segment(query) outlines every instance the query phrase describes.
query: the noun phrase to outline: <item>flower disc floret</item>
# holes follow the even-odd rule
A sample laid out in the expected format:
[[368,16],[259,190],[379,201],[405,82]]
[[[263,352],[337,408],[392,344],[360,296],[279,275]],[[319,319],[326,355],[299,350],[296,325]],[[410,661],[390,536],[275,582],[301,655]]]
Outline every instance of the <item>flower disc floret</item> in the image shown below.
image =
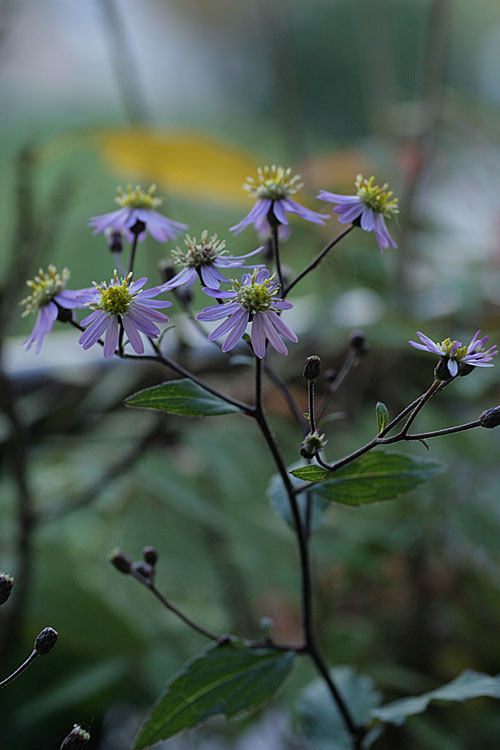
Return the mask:
[[199,242],[196,237],[186,236],[184,242],[188,250],[183,250],[178,247],[171,252],[176,263],[184,267],[191,268],[196,268],[212,264],[221,256],[227,255],[226,244],[224,240],[218,240],[217,234],[212,235],[208,240],[208,229],[202,231]]
[[362,174],[358,174],[356,178],[357,195],[365,206],[386,217],[391,217],[399,212],[398,203],[398,199],[393,197],[393,191],[388,191],[388,182],[380,186],[374,184],[375,179],[372,175],[369,179],[363,178]]
[[120,283],[116,269],[113,280],[109,286],[104,282],[101,284],[94,283],[94,285],[101,295],[99,303],[90,304],[91,309],[95,310],[99,309],[106,313],[113,315],[122,315],[126,313],[134,296],[130,291],[130,285],[133,273],[129,273],[127,277],[122,278]]
[[162,204],[163,199],[155,195],[156,189],[156,185],[152,184],[145,192],[139,184],[133,189],[131,184],[128,184],[125,192],[121,187],[117,188],[118,195],[115,199],[115,202],[122,207],[128,208],[156,210]]
[[298,192],[304,186],[299,175],[292,175],[292,171],[291,167],[285,168],[281,166],[272,165],[270,166],[258,167],[258,176],[257,180],[248,176],[242,188],[258,199],[283,199]]
[[38,274],[32,279],[26,281],[26,285],[32,290],[30,294],[19,303],[26,306],[22,314],[23,317],[36,310],[39,310],[49,304],[58,294],[64,290],[70,275],[70,271],[65,267],[59,275],[55,266],[50,264],[46,272],[40,267]]
[[238,281],[234,281],[237,292],[236,299],[241,305],[243,309],[251,314],[267,312],[265,311],[272,309],[272,305],[274,298],[277,294],[278,288],[273,280],[274,274],[268,278],[265,278],[261,283],[257,282],[257,278],[258,270],[254,269],[249,283],[241,285]]

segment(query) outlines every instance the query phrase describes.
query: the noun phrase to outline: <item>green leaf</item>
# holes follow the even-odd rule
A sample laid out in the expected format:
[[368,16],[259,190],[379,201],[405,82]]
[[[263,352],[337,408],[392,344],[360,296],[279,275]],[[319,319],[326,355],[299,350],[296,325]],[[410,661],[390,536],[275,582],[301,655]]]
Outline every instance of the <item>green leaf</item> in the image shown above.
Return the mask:
[[[303,690],[296,709],[302,728],[313,750],[352,750],[352,741],[339,710],[332,701],[332,697],[323,680],[317,679]],[[350,667],[344,666],[331,670],[330,675],[347,705],[355,722],[359,724],[365,724],[369,721],[372,709],[380,704],[381,696],[374,686],[373,680],[369,676],[356,674]],[[381,727],[375,727],[363,741],[363,750],[367,750],[379,735]]]
[[443,463],[430,459],[393,452],[374,451],[361,456],[333,473],[329,474],[330,478],[317,484],[314,489],[314,493],[330,501],[356,506],[394,499],[413,490],[418,485],[441,474],[447,468]]
[[500,699],[500,676],[495,677],[470,670],[466,670],[453,681],[437,689],[419,696],[413,696],[398,700],[385,706],[372,710],[371,715],[376,720],[397,725],[403,724],[407,717],[425,711],[431,701],[456,702],[462,702],[473,698],[485,696]]
[[194,727],[209,718],[218,715],[230,718],[242,712],[259,707],[273,697],[288,676],[293,666],[294,652],[270,648],[251,648],[243,640],[229,640],[211,646],[188,663],[182,672],[171,681],[143,727],[135,745],[136,750],[147,747],[156,742],[168,738],[185,729]]
[[378,401],[376,405],[376,412],[378,427],[378,432],[381,433],[385,428],[389,421],[389,412],[387,406],[382,402]]
[[311,465],[304,466],[291,470],[290,473],[295,477],[306,481],[319,482],[329,476],[332,473],[318,465],[311,464]]
[[126,406],[140,408],[150,409],[188,416],[208,416],[221,415],[241,412],[240,408],[227,402],[188,379],[180,379],[166,382],[157,386],[145,389],[130,396],[124,402]]
[[[304,523],[307,515],[308,495],[310,499],[310,513],[309,528],[310,532],[314,532],[318,531],[322,524],[325,510],[328,505],[327,500],[315,493],[315,490],[299,494],[296,498],[302,520]],[[267,494],[271,505],[275,512],[289,524],[294,529],[294,524],[293,517],[288,498],[281,476],[277,473],[270,480],[267,490]],[[300,486],[302,483],[299,478],[292,476],[290,481],[294,487]],[[313,469],[316,467],[312,466],[302,466],[301,469]],[[295,475],[295,472],[301,470],[298,468],[291,470],[290,474]]]

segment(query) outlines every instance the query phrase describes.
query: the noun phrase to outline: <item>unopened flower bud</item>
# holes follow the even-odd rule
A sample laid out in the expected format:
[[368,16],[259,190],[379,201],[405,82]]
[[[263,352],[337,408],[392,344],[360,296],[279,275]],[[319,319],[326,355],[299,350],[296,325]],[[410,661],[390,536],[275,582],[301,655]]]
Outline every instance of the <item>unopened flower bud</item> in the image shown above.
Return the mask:
[[90,733],[77,724],[75,724],[72,730],[65,738],[60,746],[60,750],[80,750],[86,747],[87,743],[90,739]]
[[300,453],[303,458],[310,459],[314,457],[317,453],[325,448],[328,443],[324,435],[319,434],[318,429],[307,435],[301,444],[300,449]]
[[131,570],[132,561],[121,549],[117,548],[111,554],[109,559],[111,563],[116,569],[122,573],[126,574],[130,574]]
[[133,571],[137,573],[142,577],[148,580],[153,580],[154,576],[154,569],[152,565],[146,562],[138,561],[132,564]]
[[305,363],[303,374],[304,379],[308,382],[315,382],[319,378],[321,370],[321,362],[320,357],[316,355],[313,355],[306,358]]
[[0,571],[0,605],[4,604],[10,596],[14,583],[14,578],[6,573]]
[[49,653],[55,645],[58,639],[58,632],[51,627],[45,627],[38,635],[35,641],[34,648],[38,655],[45,655]]
[[482,427],[489,428],[494,428],[500,425],[500,406],[496,406],[486,410],[480,415],[480,423]]
[[158,555],[157,551],[154,547],[150,546],[145,546],[143,549],[143,557],[145,562],[152,566],[156,565],[158,559]]
[[362,355],[368,353],[369,347],[365,335],[360,331],[356,331],[351,333],[350,338],[350,345],[358,354]]
[[107,241],[108,249],[113,253],[118,253],[122,251],[123,247],[123,235],[121,231],[112,227],[105,230],[105,236]]
[[72,310],[58,306],[58,309],[57,320],[64,323],[70,322],[73,318],[73,310]]
[[467,375],[474,371],[475,367],[471,365],[464,362],[459,362],[458,365],[458,376],[462,377]]

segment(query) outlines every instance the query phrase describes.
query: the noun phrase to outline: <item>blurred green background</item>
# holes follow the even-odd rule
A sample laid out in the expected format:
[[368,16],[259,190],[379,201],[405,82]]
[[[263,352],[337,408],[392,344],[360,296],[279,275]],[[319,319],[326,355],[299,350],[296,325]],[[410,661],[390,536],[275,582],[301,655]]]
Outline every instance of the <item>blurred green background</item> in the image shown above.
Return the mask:
[[[192,421],[125,410],[121,400],[131,392],[166,377],[158,368],[101,362],[100,352],[83,355],[71,331],[56,327],[38,357],[21,349],[33,321],[18,317],[24,281],[49,262],[72,269],[72,289],[109,277],[114,266],[102,236],[89,233],[88,217],[111,210],[117,184],[157,182],[167,216],[189,224],[191,233],[218,232],[236,255],[257,247],[253,228],[234,239],[227,231],[252,205],[240,185],[259,163],[289,164],[304,177],[300,201],[319,211],[318,189],[351,193],[357,171],[389,182],[400,200],[400,216],[389,227],[399,247],[381,255],[371,234],[353,232],[295,292],[289,321],[301,341],[274,364],[304,408],[303,357],[319,353],[325,370],[342,366],[351,330],[362,328],[371,347],[338,394],[324,428],[329,440],[328,459],[346,454],[374,435],[376,400],[383,400],[393,415],[430,385],[433,359],[407,346],[418,328],[439,341],[447,336],[468,341],[479,327],[500,344],[500,11],[495,0],[274,0],[147,0],[94,0],[87,2],[4,0],[0,5],[0,84],[2,95],[0,218],[2,381],[0,520],[0,569],[18,573],[17,541],[27,501],[41,520],[31,529],[25,589],[1,609],[0,638],[9,631],[8,610],[19,609],[20,617],[1,667],[4,676],[28,654],[37,631],[49,624],[61,631],[57,649],[1,694],[0,747],[55,749],[76,720],[91,729],[91,748],[126,749],[147,709],[167,681],[204,644],[106,561],[116,545],[137,559],[144,544],[156,545],[160,555],[158,586],[170,599],[212,630],[258,637],[259,618],[272,616],[277,638],[300,640],[297,563],[294,536],[270,508],[264,492],[274,469],[252,426],[241,416]],[[493,674],[500,672],[500,585],[499,434],[477,430],[431,442],[429,454],[448,463],[449,472],[405,499],[364,509],[331,508],[313,545],[320,635],[331,665],[348,664],[373,677],[386,700],[434,688],[468,667]],[[374,747],[414,750],[498,749],[500,732],[499,704],[480,699],[462,708],[435,708],[386,733]],[[302,662],[273,712],[225,726],[217,722],[187,738],[163,743],[167,749],[234,750],[307,747],[298,734],[293,742],[283,716],[314,673]],[[499,401],[498,375],[484,368],[457,382],[424,411],[418,423],[424,431],[467,421]],[[167,345],[180,360],[241,397],[251,399],[252,377],[245,363],[233,363],[228,380],[224,363],[173,307]],[[292,221],[292,234],[283,249],[284,264],[298,272],[341,227],[333,216],[324,228]],[[277,389],[267,381],[266,401],[288,462],[296,461],[300,439]],[[138,272],[158,280],[157,264],[171,250],[147,238],[138,257]],[[107,470],[122,460],[128,471],[114,479]],[[149,449],[138,459],[134,444],[143,436]],[[426,456],[425,447],[413,443],[411,453]],[[194,309],[205,303],[197,293]]]

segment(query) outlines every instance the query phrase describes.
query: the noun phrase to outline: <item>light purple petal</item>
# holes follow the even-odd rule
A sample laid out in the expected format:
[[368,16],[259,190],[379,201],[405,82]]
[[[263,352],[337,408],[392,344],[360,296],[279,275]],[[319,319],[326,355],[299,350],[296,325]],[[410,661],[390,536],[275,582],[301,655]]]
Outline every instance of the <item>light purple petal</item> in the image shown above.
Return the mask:
[[144,345],[141,337],[131,318],[130,314],[125,314],[122,318],[123,325],[128,338],[129,342],[136,353],[141,354],[144,352]]
[[352,206],[348,206],[344,207],[338,206],[334,207],[334,212],[338,214],[338,220],[343,223],[351,222],[358,218],[362,214],[363,210],[363,204],[359,203]]
[[286,310],[291,309],[293,308],[293,304],[287,300],[278,299],[274,299],[272,305],[274,307],[279,310]]
[[283,321],[276,313],[270,310],[267,314],[274,326],[280,334],[289,340],[296,343],[298,339],[296,335]]
[[285,356],[288,352],[287,348],[285,344],[280,337],[269,318],[266,314],[263,314],[263,324],[265,333],[270,343],[277,352]]
[[374,212],[372,208],[366,207],[363,211],[361,215],[361,228],[367,231],[372,231],[375,226],[375,219]]
[[428,350],[436,354],[441,355],[442,353],[437,344],[433,341],[427,336],[421,332],[417,330],[417,335],[418,335],[422,343],[427,346]]
[[266,350],[263,319],[263,315],[257,312],[254,316],[251,326],[251,337],[252,347],[255,354],[259,359],[263,359],[265,355]]
[[119,230],[124,229],[127,225],[128,217],[129,219],[130,209],[126,208],[120,208],[120,209],[101,215],[92,217],[89,221],[89,225],[94,228],[93,235],[104,231],[108,228],[113,227]]
[[272,209],[274,214],[276,218],[281,224],[288,225],[288,220],[286,216],[286,212],[285,205],[283,200],[274,200],[272,205]]
[[152,321],[163,322],[168,322],[168,316],[163,313],[158,311],[155,309],[148,306],[147,302],[143,305],[136,301],[135,301],[130,305],[130,310],[138,311],[139,314]]
[[177,287],[184,285],[184,284],[189,285],[193,284],[197,280],[198,276],[195,268],[184,268],[161,287],[161,291],[168,291]]
[[456,361],[457,360],[449,359],[447,365],[447,367],[449,371],[453,378],[457,373],[458,371],[458,365]]
[[119,324],[116,316],[111,315],[109,321],[105,334],[103,352],[104,358],[108,359],[113,356],[117,347],[119,334]]
[[338,194],[323,190],[321,190],[317,197],[318,199],[334,203],[342,203],[346,204],[360,201],[359,196],[349,196]]
[[231,314],[228,318],[209,334],[208,338],[209,342],[218,338],[226,333],[232,328],[237,325],[242,316],[248,320],[249,314],[243,310],[239,307],[236,311]]
[[209,296],[221,299],[228,298],[233,298],[237,296],[235,291],[225,291],[221,289],[211,289],[207,287],[203,287],[203,292]]
[[[257,274],[256,279],[256,283],[260,284],[271,276],[270,271],[266,268],[262,268]],[[251,280],[251,276],[248,275],[249,279],[249,281]]]
[[220,281],[227,282],[227,279],[215,268],[211,265],[203,265],[200,267],[200,271],[203,283],[209,288],[216,289],[220,286]]
[[213,305],[203,309],[200,313],[196,315],[196,318],[203,321],[213,321],[218,320],[229,315],[241,307],[239,303],[235,302],[231,303],[227,303],[222,305]]
[[249,213],[237,224],[229,228],[231,232],[232,230],[236,235],[240,233],[249,225],[253,223],[262,216],[266,216],[271,206],[272,201],[268,199],[263,200],[259,199]]
[[79,342],[85,350],[88,349],[96,343],[109,325],[111,316],[109,314],[99,311],[100,315],[96,317],[90,326],[85,331],[80,338]]
[[249,317],[249,313],[243,310],[239,313],[239,317],[231,332],[226,339],[222,347],[222,351],[224,352],[231,351],[241,339],[246,329]]

